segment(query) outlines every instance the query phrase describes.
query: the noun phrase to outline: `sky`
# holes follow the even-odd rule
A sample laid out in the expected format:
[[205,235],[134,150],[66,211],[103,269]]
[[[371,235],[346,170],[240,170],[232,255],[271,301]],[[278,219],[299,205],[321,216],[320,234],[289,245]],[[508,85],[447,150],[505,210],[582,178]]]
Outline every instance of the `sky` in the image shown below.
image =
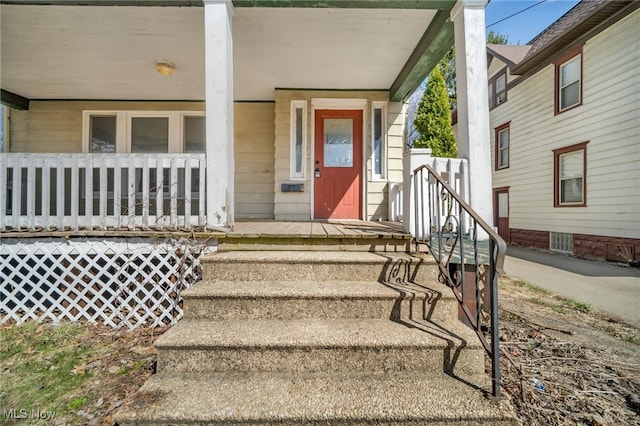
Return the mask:
[[508,36],[508,44],[526,44],[545,29],[577,4],[580,0],[490,0],[485,10],[487,29],[487,33],[491,30],[502,35]]

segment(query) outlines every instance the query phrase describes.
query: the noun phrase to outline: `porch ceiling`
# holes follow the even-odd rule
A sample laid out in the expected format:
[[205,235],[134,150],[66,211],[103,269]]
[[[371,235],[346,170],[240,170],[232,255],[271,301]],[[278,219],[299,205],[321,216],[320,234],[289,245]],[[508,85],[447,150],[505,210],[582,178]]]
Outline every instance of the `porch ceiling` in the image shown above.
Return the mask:
[[[199,100],[204,100],[204,7],[168,7],[50,6],[3,4],[0,19],[1,42],[0,61],[1,88],[29,99]],[[236,100],[274,100],[274,88],[353,89],[387,89],[391,88],[422,38],[438,11],[427,9],[246,8],[237,6],[233,21],[234,43],[234,79]],[[166,60],[175,64],[174,74],[165,78],[154,71],[157,60]]]

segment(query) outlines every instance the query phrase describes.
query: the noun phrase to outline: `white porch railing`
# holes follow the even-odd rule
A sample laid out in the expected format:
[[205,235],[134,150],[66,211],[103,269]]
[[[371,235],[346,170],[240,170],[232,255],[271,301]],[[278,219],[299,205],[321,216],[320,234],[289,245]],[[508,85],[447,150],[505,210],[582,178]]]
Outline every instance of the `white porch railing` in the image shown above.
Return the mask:
[[206,173],[205,154],[60,154],[6,153],[0,155],[0,230],[39,230],[178,229],[191,229],[206,225],[205,181]]
[[[410,158],[406,158],[404,163],[405,173],[405,178],[404,182],[389,183],[389,220],[406,222],[404,228],[408,232],[415,233],[414,219],[416,212],[412,202],[411,198],[404,198],[409,196],[413,182],[412,171],[416,168],[422,165],[429,165],[468,203],[470,198],[469,195],[469,183],[468,160],[459,158],[446,158],[432,157],[428,154],[422,153],[417,162],[412,163]],[[422,189],[425,193],[426,198],[427,185],[424,185]],[[428,212],[419,211],[418,214],[423,214],[427,216]],[[406,211],[409,204],[411,206],[408,211]]]

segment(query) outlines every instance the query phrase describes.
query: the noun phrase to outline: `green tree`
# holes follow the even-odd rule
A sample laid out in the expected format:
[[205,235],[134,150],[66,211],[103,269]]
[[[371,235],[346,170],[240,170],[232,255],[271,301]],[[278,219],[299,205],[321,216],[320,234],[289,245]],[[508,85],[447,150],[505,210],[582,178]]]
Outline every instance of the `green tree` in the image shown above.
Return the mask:
[[446,85],[442,75],[440,64],[433,69],[429,76],[428,83],[414,119],[414,125],[420,135],[413,147],[420,148],[431,148],[433,157],[447,157],[452,158],[457,156],[457,150],[456,143],[451,123],[451,109]]
[[504,45],[508,44],[508,37],[507,35],[503,35],[493,31],[491,29],[487,35],[487,44],[495,44]]

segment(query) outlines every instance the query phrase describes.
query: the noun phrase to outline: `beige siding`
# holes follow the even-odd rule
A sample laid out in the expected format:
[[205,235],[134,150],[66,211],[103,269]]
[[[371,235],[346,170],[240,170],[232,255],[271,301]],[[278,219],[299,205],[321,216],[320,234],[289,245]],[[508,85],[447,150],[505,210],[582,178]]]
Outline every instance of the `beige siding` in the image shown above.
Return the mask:
[[259,103],[236,103],[234,108],[235,136],[235,214],[236,218],[274,218],[274,142],[275,104],[271,102],[261,102]]
[[204,103],[200,102],[125,102],[103,101],[32,101],[28,111],[11,110],[9,130],[10,148],[11,152],[52,152],[63,153],[82,152],[82,124],[84,110],[107,110],[112,111],[121,110],[160,111],[204,111]]
[[[561,114],[554,116],[554,66],[550,65],[509,91],[507,102],[491,111],[491,129],[510,121],[511,143],[510,168],[493,173],[493,187],[510,186],[510,227],[515,228],[620,237],[640,238],[640,120],[640,44],[637,37],[637,29],[640,25],[640,12],[636,11],[586,43],[583,50],[583,105]],[[587,207],[553,208],[553,150],[587,141]],[[494,132],[491,133],[492,149],[495,149]]]
[[[388,181],[402,181],[403,112],[401,103],[387,103],[387,132],[388,155],[387,164],[388,174],[384,179],[372,180],[371,110],[373,101],[388,101],[388,92],[337,91],[276,90],[275,159],[275,218],[281,220],[310,220],[312,216],[312,181],[313,177],[312,156],[313,145],[312,124],[313,114],[310,100],[316,98],[367,99],[367,105],[363,115],[364,134],[363,132],[364,158],[366,173],[366,198],[365,219],[371,220],[386,219],[388,210],[387,205]],[[290,170],[290,105],[292,100],[300,100],[307,101],[307,147],[305,159],[306,174],[303,180],[292,180]],[[282,193],[281,183],[304,183],[304,193]]]
[[[204,111],[206,105],[202,102],[160,102],[68,101],[32,101],[28,111],[11,110],[9,130],[10,134],[10,150],[14,152],[82,152],[82,122],[84,110],[126,111]],[[235,209],[237,218],[273,218],[274,103],[237,103],[235,109],[235,152],[236,158]]]
[[487,71],[488,78],[492,78],[496,74],[507,66],[508,65],[496,57],[493,57]]

